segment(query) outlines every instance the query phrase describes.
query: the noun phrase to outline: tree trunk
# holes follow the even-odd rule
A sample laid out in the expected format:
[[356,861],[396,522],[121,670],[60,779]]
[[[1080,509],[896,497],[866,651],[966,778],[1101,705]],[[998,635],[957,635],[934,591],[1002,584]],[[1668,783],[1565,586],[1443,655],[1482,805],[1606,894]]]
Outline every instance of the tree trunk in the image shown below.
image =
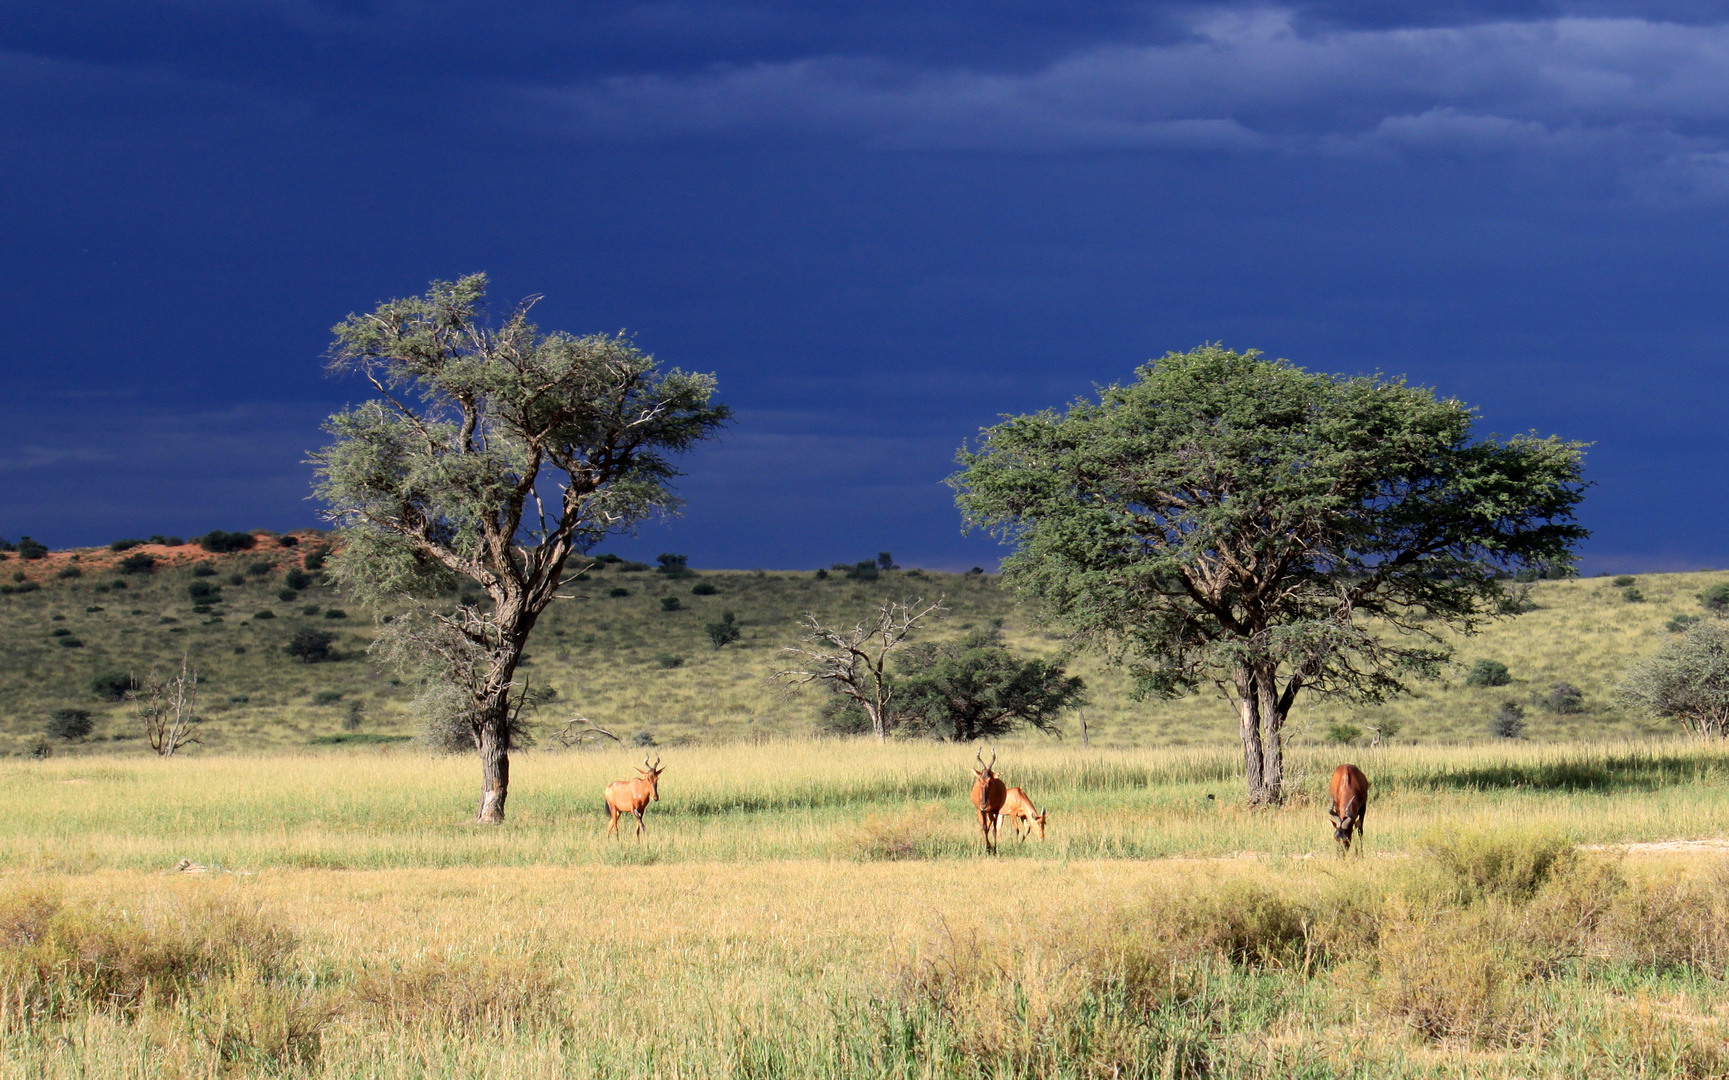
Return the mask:
[[1260,805],[1263,799],[1264,769],[1259,697],[1252,672],[1240,668],[1235,674],[1234,681],[1236,691],[1234,703],[1238,711],[1244,752],[1244,767],[1249,805]]
[[481,721],[479,751],[483,772],[483,789],[479,805],[478,822],[482,824],[501,824],[504,820],[509,781],[508,734],[508,697],[502,697],[488,711]]
[[1266,805],[1281,806],[1284,800],[1282,746],[1282,729],[1285,716],[1280,707],[1275,670],[1269,665],[1255,673],[1262,725],[1261,735],[1263,752],[1261,802]]

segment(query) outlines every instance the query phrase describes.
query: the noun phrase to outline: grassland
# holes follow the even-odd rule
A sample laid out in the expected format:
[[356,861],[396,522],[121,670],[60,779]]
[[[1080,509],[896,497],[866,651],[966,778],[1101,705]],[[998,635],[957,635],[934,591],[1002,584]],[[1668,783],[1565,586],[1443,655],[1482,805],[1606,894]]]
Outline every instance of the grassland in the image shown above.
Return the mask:
[[1005,746],[1000,765],[1052,809],[1050,837],[982,857],[966,804],[965,749],[928,744],[773,742],[667,748],[664,787],[643,843],[605,841],[597,789],[629,765],[624,751],[523,754],[505,827],[472,827],[473,763],[388,748],[314,755],[10,759],[0,771],[0,1077],[210,1077],[1479,1077],[1723,1076],[1729,1069],[1729,844],[1701,852],[1622,848],[1630,842],[1696,841],[1729,836],[1729,753],[1721,746],[1664,741],[1353,750],[1376,784],[1363,858],[1337,859],[1316,795],[1331,752],[1299,750],[1306,799],[1276,812],[1240,808],[1229,749]]
[[[360,611],[321,584],[286,602],[277,598],[284,578],[314,541],[290,550],[265,541],[257,551],[216,557],[190,546],[157,552],[167,561],[152,575],[113,574],[118,557],[104,550],[57,553],[42,562],[0,564],[0,579],[22,572],[38,591],[0,597],[0,754],[26,754],[38,743],[49,710],[73,706],[95,712],[96,730],[86,743],[54,745],[59,754],[141,752],[142,743],[124,705],[93,697],[88,683],[99,671],[169,671],[188,653],[205,677],[201,752],[224,753],[300,748],[338,734],[356,702],[361,710],[361,734],[384,738],[412,736],[411,690],[366,659],[375,613]],[[555,604],[536,631],[524,675],[560,692],[559,705],[539,718],[543,725],[579,713],[624,733],[647,731],[662,744],[796,737],[811,732],[820,700],[813,694],[788,697],[768,683],[782,646],[796,639],[798,617],[809,610],[832,622],[857,619],[882,597],[946,596],[952,614],[931,632],[941,638],[1000,620],[1007,643],[1028,654],[1056,655],[1066,643],[1035,624],[991,576],[893,570],[872,583],[787,572],[706,571],[694,579],[597,569],[576,599]],[[1400,725],[1398,743],[1453,743],[1486,740],[1488,719],[1504,700],[1527,707],[1528,738],[1541,741],[1649,737],[1665,729],[1619,709],[1612,691],[1628,663],[1658,646],[1673,615],[1699,613],[1697,594],[1729,573],[1645,575],[1638,582],[1645,601],[1630,604],[1607,577],[1539,583],[1530,596],[1536,608],[1457,644],[1459,663],[1438,682],[1414,684],[1414,694],[1377,707],[1300,700],[1295,718],[1298,742],[1320,742],[1333,723]],[[1072,665],[1088,682],[1093,703],[1084,710],[1093,744],[1107,746],[1222,746],[1235,740],[1234,719],[1210,693],[1170,702],[1134,700],[1124,674],[1084,653]],[[336,632],[338,663],[297,663],[282,650],[295,631],[308,627]],[[1499,659],[1512,670],[1510,686],[1466,686],[1464,670],[1477,658]],[[1556,715],[1536,704],[1560,680],[1584,691],[1585,712]],[[719,651],[709,646],[703,627],[732,610],[743,626],[742,640]],[[221,585],[221,603],[197,614],[187,588],[198,580]],[[668,598],[679,599],[680,611],[661,610]],[[216,574],[192,577],[201,561]]]

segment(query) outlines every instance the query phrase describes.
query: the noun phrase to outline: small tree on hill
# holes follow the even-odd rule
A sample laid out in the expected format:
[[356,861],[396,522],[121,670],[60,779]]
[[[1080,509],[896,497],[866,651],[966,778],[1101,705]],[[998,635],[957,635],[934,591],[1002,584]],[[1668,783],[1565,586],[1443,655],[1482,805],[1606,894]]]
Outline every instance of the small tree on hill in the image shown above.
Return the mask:
[[179,674],[163,679],[153,673],[138,684],[137,688],[128,693],[128,699],[134,702],[136,715],[153,750],[161,757],[171,757],[182,747],[200,742],[196,735],[196,729],[203,721],[195,713],[199,673],[189,664],[189,656],[184,656]]
[[[379,398],[332,417],[326,427],[336,441],[314,457],[329,520],[341,526],[342,548],[331,560],[336,581],[363,602],[410,601],[411,609],[384,627],[375,647],[381,655],[453,691],[438,697],[481,755],[483,779],[478,819],[485,824],[503,821],[508,788],[515,674],[530,633],[566,581],[567,561],[605,536],[677,507],[670,456],[714,436],[730,414],[713,400],[716,381],[708,375],[662,370],[623,336],[543,334],[529,321],[530,299],[493,327],[486,318],[484,274],[433,284],[425,296],[386,302],[367,315],[353,315],[334,328],[331,369],[364,374]],[[486,593],[490,605],[441,603],[459,581],[471,581]]]
[[1684,730],[1701,737],[1723,737],[1729,734],[1729,629],[1721,620],[1710,619],[1689,626],[1682,637],[1665,642],[1652,656],[1633,665],[1618,690],[1623,703],[1646,713],[1678,722]]
[[1131,669],[1142,694],[1178,695],[1209,683],[1231,702],[1239,720],[1250,803],[1283,801],[1285,721],[1301,692],[1374,703],[1403,690],[1405,676],[1433,676],[1450,653],[1441,631],[1473,632],[1503,608],[1503,575],[1569,561],[1571,546],[1587,534],[1572,518],[1582,493],[1581,446],[1551,438],[1471,439],[1472,409],[1393,379],[1335,377],[1211,346],[1146,364],[1132,384],[1108,387],[1095,401],[1011,419],[984,432],[980,447],[959,454],[963,470],[952,478],[965,519],[1017,545],[1002,567],[1006,584],[1039,603],[1042,615]]
[[777,671],[772,678],[790,685],[820,684],[851,700],[863,709],[871,730],[881,742],[886,740],[894,694],[886,669],[890,656],[905,645],[912,634],[928,619],[943,615],[942,597],[930,603],[882,601],[872,618],[849,629],[826,625],[810,612],[803,617],[805,632],[799,644],[783,649],[794,656],[795,666]]
[[1001,644],[994,630],[978,630],[955,642],[910,647],[891,673],[897,712],[920,720],[942,736],[958,743],[999,737],[1024,724],[1044,733],[1061,735],[1057,722],[1062,712],[1086,704],[1084,680],[1067,675],[1062,665],[1037,658],[1022,660]]

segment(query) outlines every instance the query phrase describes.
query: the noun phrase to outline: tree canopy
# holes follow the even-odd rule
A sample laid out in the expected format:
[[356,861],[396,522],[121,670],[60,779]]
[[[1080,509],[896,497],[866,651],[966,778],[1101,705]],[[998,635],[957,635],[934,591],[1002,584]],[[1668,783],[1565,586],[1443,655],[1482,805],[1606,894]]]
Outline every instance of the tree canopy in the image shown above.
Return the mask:
[[1283,361],[1207,346],[1143,365],[1132,383],[1104,388],[1096,400],[1007,419],[958,456],[963,469],[951,478],[965,520],[1016,546],[1002,567],[1009,586],[1036,601],[1043,616],[1132,670],[1141,693],[1174,696],[1211,683],[1232,702],[1239,718],[1251,802],[1281,802],[1283,723],[1300,691],[1372,702],[1403,690],[1406,677],[1432,675],[1450,655],[1437,630],[1444,626],[1468,633],[1503,611],[1502,578],[1522,570],[1570,564],[1572,546],[1587,534],[1573,519],[1583,491],[1581,444],[1533,435],[1474,440],[1474,412],[1463,403],[1396,379],[1315,374]]

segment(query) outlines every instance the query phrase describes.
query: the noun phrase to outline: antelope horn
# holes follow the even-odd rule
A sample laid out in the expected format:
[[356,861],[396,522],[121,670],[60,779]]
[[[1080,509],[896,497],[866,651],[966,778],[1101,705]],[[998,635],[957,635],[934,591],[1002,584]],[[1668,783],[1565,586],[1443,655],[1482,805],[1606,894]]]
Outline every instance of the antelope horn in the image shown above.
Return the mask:
[[993,747],[993,755],[989,766],[987,767],[994,770],[994,765],[997,758],[997,753]]
[[661,755],[656,753],[653,769],[658,770],[661,764]]
[[649,764],[649,756],[645,753],[643,764],[643,769],[648,770],[652,768]]

